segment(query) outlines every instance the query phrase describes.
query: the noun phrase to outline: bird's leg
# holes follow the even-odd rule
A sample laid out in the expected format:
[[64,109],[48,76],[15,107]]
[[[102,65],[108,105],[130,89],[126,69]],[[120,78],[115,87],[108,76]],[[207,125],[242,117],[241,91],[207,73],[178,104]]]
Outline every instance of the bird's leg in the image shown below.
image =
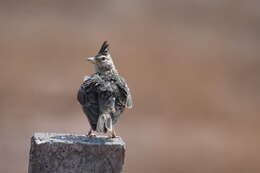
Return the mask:
[[119,136],[116,136],[116,133],[114,129],[112,131],[112,136],[110,137],[115,138]]
[[87,136],[92,137],[92,136],[96,136],[93,132],[93,131],[94,130],[90,129],[87,135]]

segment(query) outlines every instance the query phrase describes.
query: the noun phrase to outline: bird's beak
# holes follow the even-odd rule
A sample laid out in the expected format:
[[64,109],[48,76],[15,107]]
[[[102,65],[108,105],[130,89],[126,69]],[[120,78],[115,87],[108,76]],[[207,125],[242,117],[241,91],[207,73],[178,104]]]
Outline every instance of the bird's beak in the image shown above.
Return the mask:
[[95,64],[95,57],[90,57],[86,59],[88,60],[88,61]]

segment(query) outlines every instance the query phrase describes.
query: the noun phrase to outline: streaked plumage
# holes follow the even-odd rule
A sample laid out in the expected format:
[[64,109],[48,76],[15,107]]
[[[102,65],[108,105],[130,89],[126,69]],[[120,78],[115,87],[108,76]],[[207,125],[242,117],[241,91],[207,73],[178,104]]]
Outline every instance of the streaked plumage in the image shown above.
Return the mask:
[[125,108],[132,108],[132,100],[129,89],[124,79],[120,77],[114,65],[111,57],[108,52],[108,46],[107,42],[104,42],[100,50],[96,56],[88,59],[95,64],[96,73],[88,77],[85,77],[84,82],[82,83],[78,92],[78,101],[82,106],[83,110],[87,117],[93,131],[104,132],[104,133],[108,131],[112,132],[112,127],[118,120],[118,119]]

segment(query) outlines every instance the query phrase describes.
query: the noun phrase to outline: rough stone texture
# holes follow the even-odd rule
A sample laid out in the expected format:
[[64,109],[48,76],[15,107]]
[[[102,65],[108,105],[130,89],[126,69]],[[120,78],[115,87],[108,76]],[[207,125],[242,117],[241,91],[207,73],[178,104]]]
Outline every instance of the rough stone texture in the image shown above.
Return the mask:
[[116,138],[112,138],[101,136],[93,137],[89,137],[77,135],[69,135],[49,133],[36,133],[31,139],[31,144],[29,166],[28,173],[118,173],[122,172],[122,168],[124,163],[125,151],[125,144],[120,137]]

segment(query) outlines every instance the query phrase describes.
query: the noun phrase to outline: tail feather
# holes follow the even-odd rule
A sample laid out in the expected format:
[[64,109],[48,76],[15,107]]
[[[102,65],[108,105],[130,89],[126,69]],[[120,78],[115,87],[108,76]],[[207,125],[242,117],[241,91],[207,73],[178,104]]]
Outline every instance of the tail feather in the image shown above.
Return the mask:
[[110,115],[111,114],[101,114],[99,117],[97,124],[96,130],[97,132],[101,132],[106,133],[107,131],[112,132],[112,119]]

